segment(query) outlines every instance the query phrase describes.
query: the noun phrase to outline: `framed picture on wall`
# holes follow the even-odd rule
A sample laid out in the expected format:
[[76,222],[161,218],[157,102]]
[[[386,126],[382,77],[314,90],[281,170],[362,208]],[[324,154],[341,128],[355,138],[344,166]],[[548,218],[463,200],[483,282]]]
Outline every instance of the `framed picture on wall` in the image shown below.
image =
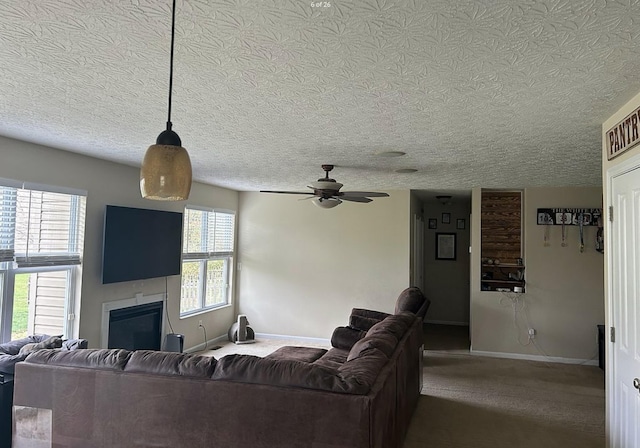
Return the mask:
[[451,222],[451,217],[450,213],[446,212],[444,213],[442,213],[442,223],[447,224]]
[[465,229],[465,219],[457,219],[456,226],[457,229]]
[[437,219],[435,218],[429,218],[428,221],[428,228],[431,229],[437,229]]
[[456,233],[436,233],[436,260],[456,260]]

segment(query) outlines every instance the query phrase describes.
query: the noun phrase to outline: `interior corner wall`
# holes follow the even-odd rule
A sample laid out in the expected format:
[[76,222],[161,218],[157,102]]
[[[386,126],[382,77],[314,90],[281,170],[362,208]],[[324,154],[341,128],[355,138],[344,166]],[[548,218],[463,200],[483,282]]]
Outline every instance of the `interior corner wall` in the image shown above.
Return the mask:
[[344,203],[332,209],[321,209],[306,201],[298,201],[295,196],[245,192],[240,193],[239,257],[238,294],[239,312],[247,316],[256,333],[329,339],[335,327],[347,325],[351,308],[358,307],[393,313],[397,295],[409,285],[410,234],[410,195],[408,191],[391,191],[389,198],[377,198],[370,204]]
[[[469,253],[470,239],[470,221],[471,201],[459,199],[448,205],[443,205],[437,201],[427,201],[423,202],[425,217],[425,279],[424,292],[431,302],[425,321],[431,323],[457,325],[468,325],[470,310],[470,257]],[[456,233],[456,259],[451,261],[436,259],[436,233]],[[450,213],[450,223],[442,223],[442,213]],[[437,221],[437,229],[429,229],[429,219]],[[464,229],[457,229],[457,219],[464,219]]]
[[[471,336],[472,351],[520,355],[563,360],[570,362],[589,360],[597,363],[597,325],[604,323],[604,256],[595,250],[596,227],[584,227],[585,250],[582,254],[579,250],[579,229],[576,225],[565,227],[567,247],[561,247],[561,226],[549,227],[550,246],[544,247],[545,226],[536,224],[537,208],[557,208],[561,207],[592,208],[602,207],[602,188],[589,188],[533,188],[524,190],[523,246],[526,285],[524,294],[520,295],[515,319],[512,299],[516,294],[508,293],[480,291],[480,244],[473,246],[473,270],[471,290],[472,315]],[[480,241],[480,189],[474,191],[473,214],[479,217],[474,222],[474,241]],[[535,343],[528,342],[528,328],[535,328]]]
[[[101,278],[104,212],[106,204],[182,212],[186,204],[237,210],[238,192],[194,182],[189,201],[179,202],[149,201],[142,198],[139,191],[139,168],[119,164],[8,138],[0,137],[0,177],[49,185],[73,188],[87,191],[85,233],[81,287],[81,294],[76,304],[75,336],[88,339],[90,347],[100,347],[101,335],[102,303],[111,301],[132,298],[137,292],[146,295],[165,293],[165,278],[160,278],[102,285]],[[180,276],[170,276],[167,281],[168,297],[168,313],[174,332],[184,334],[185,338],[184,347],[188,348],[203,343],[203,332],[197,325],[201,319],[209,337],[224,335],[235,319],[235,311],[233,306],[184,319],[179,319]]]

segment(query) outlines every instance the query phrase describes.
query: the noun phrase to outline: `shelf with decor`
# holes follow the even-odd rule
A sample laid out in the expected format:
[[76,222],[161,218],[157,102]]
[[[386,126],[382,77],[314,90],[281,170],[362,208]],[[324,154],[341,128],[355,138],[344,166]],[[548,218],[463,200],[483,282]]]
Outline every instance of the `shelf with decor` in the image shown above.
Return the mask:
[[522,288],[520,292],[524,292],[525,281],[524,278],[524,272],[525,268],[523,265],[513,264],[501,264],[495,265],[483,264],[481,272],[481,290],[486,291],[491,291],[506,289],[508,288],[510,291],[514,291],[513,287],[518,287]]
[[481,201],[481,282],[480,286],[482,291],[508,291],[525,292],[524,267],[522,257],[522,222],[522,193],[518,191],[507,191],[483,190]]

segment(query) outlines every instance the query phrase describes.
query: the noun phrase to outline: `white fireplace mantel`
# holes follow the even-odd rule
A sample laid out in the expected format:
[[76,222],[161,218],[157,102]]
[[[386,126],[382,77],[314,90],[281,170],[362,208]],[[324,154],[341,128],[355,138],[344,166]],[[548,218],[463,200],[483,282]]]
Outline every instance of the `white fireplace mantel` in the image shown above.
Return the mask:
[[108,348],[109,330],[109,325],[110,311],[120,309],[157,302],[163,302],[162,336],[164,334],[166,314],[164,311],[164,306],[165,294],[163,293],[144,296],[142,293],[138,293],[132,298],[102,303],[101,345],[101,348]]

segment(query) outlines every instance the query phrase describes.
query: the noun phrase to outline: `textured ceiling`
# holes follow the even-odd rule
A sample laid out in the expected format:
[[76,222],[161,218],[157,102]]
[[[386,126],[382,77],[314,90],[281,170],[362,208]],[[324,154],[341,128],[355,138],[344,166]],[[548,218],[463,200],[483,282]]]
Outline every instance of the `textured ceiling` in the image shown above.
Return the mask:
[[[423,189],[462,190],[474,187],[591,186],[601,185],[600,124],[640,90],[640,0],[397,0],[330,0],[184,0],[177,3],[173,124],[191,156],[196,180],[240,190],[301,189],[322,175],[321,163],[337,164],[332,175],[348,189]],[[136,166],[166,123],[171,0],[2,0],[0,12],[0,134]],[[376,154],[390,150],[405,151],[405,157],[390,159]],[[415,174],[396,174],[395,168],[418,168]]]

